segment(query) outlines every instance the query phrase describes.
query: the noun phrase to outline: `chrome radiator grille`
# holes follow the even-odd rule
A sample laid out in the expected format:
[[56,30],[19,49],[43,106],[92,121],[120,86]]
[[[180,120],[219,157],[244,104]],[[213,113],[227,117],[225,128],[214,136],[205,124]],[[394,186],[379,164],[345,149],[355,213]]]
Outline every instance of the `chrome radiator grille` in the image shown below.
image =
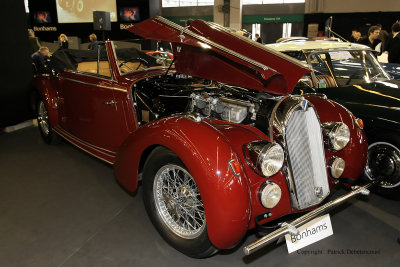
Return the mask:
[[299,209],[303,209],[320,203],[329,193],[329,187],[327,175],[322,136],[321,131],[320,124],[315,111],[311,106],[305,111],[300,109],[294,110],[286,124],[286,140],[289,164],[294,185],[295,192],[292,192],[292,197],[293,207]]

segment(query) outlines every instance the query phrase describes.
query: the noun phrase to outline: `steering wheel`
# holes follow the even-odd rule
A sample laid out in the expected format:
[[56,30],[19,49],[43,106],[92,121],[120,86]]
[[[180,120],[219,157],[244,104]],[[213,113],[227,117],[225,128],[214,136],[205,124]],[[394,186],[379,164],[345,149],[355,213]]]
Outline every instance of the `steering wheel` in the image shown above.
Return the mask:
[[355,78],[358,73],[358,71],[356,71],[352,73],[347,81],[345,85],[349,85],[351,80]]
[[139,64],[135,70],[138,70],[142,64],[144,65],[148,65],[148,61],[144,60],[146,59],[140,58],[136,58],[136,57],[134,58],[129,58],[122,61],[121,62],[119,65],[119,69],[120,68],[123,66],[125,66],[130,69],[133,70],[128,64],[127,66],[127,62],[134,61],[139,61]]

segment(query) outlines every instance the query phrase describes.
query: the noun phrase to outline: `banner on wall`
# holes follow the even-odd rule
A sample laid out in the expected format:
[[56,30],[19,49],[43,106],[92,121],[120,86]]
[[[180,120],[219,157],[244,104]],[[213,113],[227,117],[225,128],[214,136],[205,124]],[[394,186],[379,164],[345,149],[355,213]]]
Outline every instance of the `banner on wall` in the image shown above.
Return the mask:
[[295,22],[303,22],[304,20],[304,15],[279,15],[277,16],[243,16],[242,21],[242,23],[259,23],[278,22],[284,23]]
[[57,31],[57,27],[53,26],[33,26],[33,31],[38,32],[55,32]]

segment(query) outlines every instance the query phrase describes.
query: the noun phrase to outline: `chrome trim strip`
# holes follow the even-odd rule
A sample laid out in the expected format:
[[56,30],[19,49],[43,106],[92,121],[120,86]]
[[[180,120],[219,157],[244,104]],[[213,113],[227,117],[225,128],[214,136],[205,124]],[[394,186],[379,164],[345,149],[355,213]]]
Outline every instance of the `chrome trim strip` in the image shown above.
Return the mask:
[[98,152],[108,156],[115,157],[115,156],[117,153],[113,151],[108,150],[94,145],[87,142],[83,140],[68,132],[62,128],[58,126],[53,129],[56,129],[58,133],[60,132],[72,139],[76,140],[76,141],[85,145],[93,149],[94,150],[98,151]]
[[156,17],[155,19],[162,23],[167,25],[175,29],[180,31],[182,35],[184,33],[204,43],[214,47],[218,49],[244,61],[252,65],[262,69],[264,70],[268,70],[269,69],[274,71],[277,72],[277,71],[261,63],[242,55],[242,54],[236,52],[216,43],[212,41],[211,41],[204,37],[194,33],[186,28],[185,28],[166,19],[162,17]]
[[292,227],[297,228],[301,226],[329,210],[343,203],[349,199],[359,194],[368,195],[369,193],[368,187],[369,188],[377,183],[377,180],[363,186],[358,187],[346,194],[334,200],[330,201],[322,206],[300,217],[292,222],[288,224],[282,224],[281,228],[280,228],[269,234],[246,246],[243,249],[245,255],[248,255],[254,252],[288,234],[293,233],[293,230],[298,231]]
[[[78,143],[73,142],[64,136],[64,138],[72,144],[79,148],[80,149],[93,156],[105,162],[111,164],[109,165],[113,165],[114,163],[98,156],[99,155],[96,155],[82,147],[77,144]],[[56,129],[54,129],[55,131],[56,132],[62,136],[63,136],[63,134],[58,132]]]
[[127,90],[114,87],[105,86],[92,83],[82,81],[70,78],[64,77],[59,77],[62,79],[71,81],[87,85],[89,85],[97,87],[106,89],[119,91],[123,92],[127,92]]
[[303,96],[307,96],[305,97],[309,96],[319,98],[326,100],[328,99],[326,95],[322,93],[305,93],[301,95]]

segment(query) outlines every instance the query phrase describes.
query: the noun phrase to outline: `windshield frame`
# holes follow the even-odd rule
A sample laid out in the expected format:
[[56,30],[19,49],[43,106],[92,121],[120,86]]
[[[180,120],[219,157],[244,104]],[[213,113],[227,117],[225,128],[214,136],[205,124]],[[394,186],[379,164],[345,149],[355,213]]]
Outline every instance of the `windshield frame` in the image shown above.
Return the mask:
[[[332,62],[331,53],[334,52],[347,52],[351,53],[358,52],[362,56],[360,69],[362,69],[364,83],[370,83],[378,80],[378,78],[382,78],[386,81],[391,79],[390,75],[386,72],[377,59],[372,50],[352,49],[341,48],[341,49],[318,50],[310,51],[303,51],[306,57],[306,61],[309,65],[313,67],[313,71],[311,76],[315,85],[319,85],[315,76],[315,72],[321,72],[314,68],[311,61],[314,56],[320,60],[323,53],[325,56],[325,60],[322,60],[329,71],[329,73],[323,73],[333,77],[336,82],[337,86],[343,86],[338,80],[336,76],[337,72]],[[372,67],[377,73],[375,75],[371,75],[371,73],[367,69]],[[373,65],[371,67],[367,66],[367,61]],[[350,58],[355,60],[355,57]]]
[[[116,70],[115,70],[118,75],[122,77],[134,73],[149,70],[147,69],[160,68],[162,69],[166,67],[165,66],[161,61],[159,62],[156,58],[149,55],[143,50],[139,49],[135,47],[126,47],[118,48],[114,41],[106,41],[110,43],[111,43],[111,47],[113,55],[113,60],[112,60]],[[135,55],[135,57],[132,56],[130,59],[137,59],[141,58],[142,59],[146,62],[146,61],[151,64],[149,65],[143,65],[143,63],[140,63],[142,67],[138,69],[134,69],[125,72],[121,71],[120,62],[118,61],[124,61],[124,59],[123,59],[118,55],[120,51],[118,49],[122,50],[126,50],[133,49],[142,54],[142,57],[139,53],[139,55]],[[141,60],[137,61],[141,62]],[[154,62],[151,61],[154,60]]]

